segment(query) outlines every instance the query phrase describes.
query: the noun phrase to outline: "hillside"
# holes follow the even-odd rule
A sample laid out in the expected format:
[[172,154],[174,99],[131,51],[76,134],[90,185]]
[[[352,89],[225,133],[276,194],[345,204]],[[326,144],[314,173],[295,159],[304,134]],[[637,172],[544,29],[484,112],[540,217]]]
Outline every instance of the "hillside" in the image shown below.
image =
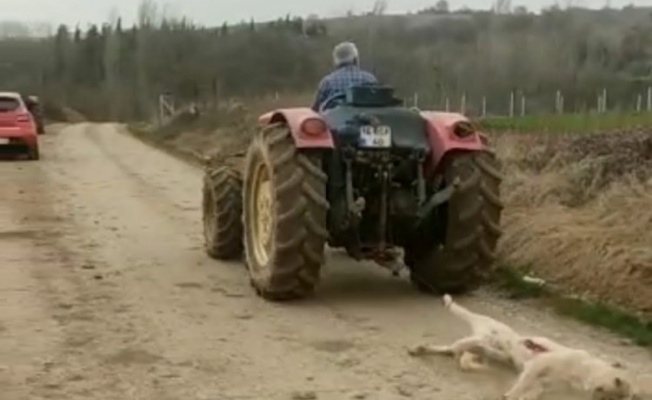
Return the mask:
[[330,49],[339,40],[351,39],[357,42],[362,52],[362,62],[384,81],[396,86],[406,99],[418,96],[420,106],[443,108],[448,98],[452,108],[459,108],[462,95],[467,99],[467,112],[479,113],[481,97],[486,99],[488,113],[507,114],[510,92],[527,96],[527,112],[552,112],[556,91],[563,92],[565,109],[579,111],[595,108],[597,94],[605,89],[609,92],[608,109],[630,109],[651,84],[652,24],[649,8],[636,8],[593,10],[552,8],[535,15],[520,8],[506,14],[470,10],[451,13],[429,13],[401,16],[386,15],[354,16],[318,22],[289,16],[270,22],[208,28],[198,27],[184,20],[163,20],[144,7],[139,24],[132,27],[123,26],[119,19],[114,25],[92,26],[86,31],[64,26],[58,28],[54,36],[37,40],[13,39],[0,40],[0,52],[3,56],[0,86],[33,92],[81,111],[92,119],[125,120],[148,118],[156,113],[159,94],[170,94],[179,105],[188,102],[213,103],[233,97],[281,96],[313,90],[318,80],[330,67]]

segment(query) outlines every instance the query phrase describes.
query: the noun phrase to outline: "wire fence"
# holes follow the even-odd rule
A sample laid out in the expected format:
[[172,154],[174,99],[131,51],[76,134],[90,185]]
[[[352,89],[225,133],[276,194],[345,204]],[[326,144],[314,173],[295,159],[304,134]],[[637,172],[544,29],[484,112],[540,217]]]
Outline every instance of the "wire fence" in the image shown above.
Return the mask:
[[624,112],[652,112],[652,86],[647,86],[631,99],[623,99],[621,95],[611,101],[608,89],[604,88],[597,93],[593,101],[582,101],[582,107],[568,105],[564,93],[558,89],[548,101],[540,96],[529,96],[521,91],[513,91],[503,96],[483,96],[473,98],[464,94],[455,97],[443,96],[428,96],[429,93],[414,92],[413,96],[406,100],[406,105],[423,109],[434,109],[465,114],[477,117],[498,116],[513,118],[539,114],[591,113]]
[[[652,85],[628,90],[626,94],[617,90],[613,94],[605,87],[596,92],[594,98],[577,96],[577,91],[569,90],[568,99],[562,90],[556,90],[544,95],[527,94],[520,90],[499,94],[467,96],[463,93],[457,96],[446,96],[429,91],[413,92],[412,96],[404,97],[404,106],[422,109],[456,112],[492,123],[492,128],[511,130],[557,130],[594,131],[633,125],[652,126]],[[157,115],[159,124],[163,124],[179,112],[191,110],[207,110],[218,104],[223,104],[215,98],[213,102],[194,102],[182,101],[171,94],[167,93],[159,97]],[[251,101],[265,104],[270,107],[307,105],[312,99],[312,93],[277,93],[253,99],[223,99],[226,102],[238,100],[247,104]]]

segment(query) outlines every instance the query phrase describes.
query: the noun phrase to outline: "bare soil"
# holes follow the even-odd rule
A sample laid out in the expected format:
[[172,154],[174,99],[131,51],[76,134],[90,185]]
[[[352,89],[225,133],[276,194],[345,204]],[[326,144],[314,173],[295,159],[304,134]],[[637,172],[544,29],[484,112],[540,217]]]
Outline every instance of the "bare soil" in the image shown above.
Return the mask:
[[[64,399],[68,400],[289,399],[355,399],[496,399],[514,377],[501,371],[469,375],[459,372],[450,359],[417,360],[406,356],[405,347],[424,340],[444,342],[458,337],[468,329],[449,315],[437,299],[417,293],[404,277],[397,280],[373,265],[354,263],[336,252],[330,255],[316,299],[290,304],[271,304],[254,296],[241,262],[223,263],[209,259],[203,252],[200,214],[201,170],[171,157],[125,134],[123,127],[110,124],[76,124],[41,137],[43,159],[38,162],[0,162],[0,293],[0,400]],[[504,320],[522,331],[541,334],[631,363],[633,370],[652,372],[649,353],[613,337],[522,303],[512,303],[486,291],[460,299],[461,303]],[[576,398],[553,394],[554,399]]]

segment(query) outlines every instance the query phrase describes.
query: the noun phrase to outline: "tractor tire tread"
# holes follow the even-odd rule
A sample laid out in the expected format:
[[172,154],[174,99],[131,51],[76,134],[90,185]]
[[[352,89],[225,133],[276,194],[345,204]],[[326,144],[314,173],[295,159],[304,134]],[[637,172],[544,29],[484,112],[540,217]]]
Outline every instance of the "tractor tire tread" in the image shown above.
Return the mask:
[[210,257],[220,260],[227,260],[241,257],[243,249],[243,243],[242,239],[243,229],[241,217],[242,211],[242,180],[239,173],[234,169],[225,166],[208,169],[204,175],[202,207],[204,227],[205,249]]
[[446,293],[457,294],[475,290],[483,281],[483,274],[479,251],[482,240],[482,227],[483,199],[481,195],[481,188],[483,180],[481,169],[476,165],[474,153],[457,153],[451,155],[445,160],[444,177],[447,184],[459,179],[459,185],[446,206],[446,230],[443,235],[443,243],[432,234],[425,234],[415,241],[415,245],[406,249],[406,263],[410,269],[411,280],[420,290],[431,293]]
[[252,284],[260,296],[268,300],[275,301],[292,300],[307,297],[313,293],[320,280],[320,273],[324,258],[325,245],[328,235],[326,224],[326,215],[328,208],[328,202],[326,198],[326,177],[321,168],[320,160],[297,149],[290,131],[285,125],[275,124],[265,128],[256,135],[247,154],[245,177],[245,197],[253,171],[249,170],[255,167],[257,162],[265,162],[270,169],[275,203],[275,224],[273,230],[273,241],[269,251],[268,274],[260,274],[255,271],[261,266],[251,265],[257,262],[249,243],[250,235],[246,233],[251,228],[247,225],[253,222],[245,218],[245,249]]

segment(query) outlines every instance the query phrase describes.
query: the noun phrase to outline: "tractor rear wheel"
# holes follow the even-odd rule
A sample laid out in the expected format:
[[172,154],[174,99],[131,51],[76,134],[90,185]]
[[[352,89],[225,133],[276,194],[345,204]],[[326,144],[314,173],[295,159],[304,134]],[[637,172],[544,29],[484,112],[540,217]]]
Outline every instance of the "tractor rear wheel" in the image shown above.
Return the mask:
[[273,125],[265,128],[256,135],[248,151],[245,163],[244,186],[244,238],[246,260],[252,284],[260,296],[270,300],[288,300],[306,297],[313,292],[320,279],[320,270],[324,260],[325,243],[328,237],[326,218],[329,204],[326,198],[326,187],[327,177],[322,170],[319,154],[305,152],[297,149],[288,127],[281,125]]
[[448,202],[439,207],[423,229],[416,232],[411,243],[405,250],[405,263],[409,267],[411,280],[421,291],[439,293],[461,293],[473,290],[481,284],[486,274],[485,268],[486,263],[482,262],[479,251],[483,241],[483,216],[484,202],[482,194],[483,174],[477,163],[477,153],[451,153],[444,161],[444,185],[450,185],[457,181],[459,186]]
[[501,221],[502,211],[504,207],[500,195],[500,188],[503,178],[501,171],[501,165],[495,154],[492,150],[488,150],[479,153],[475,159],[476,163],[482,174],[482,185],[481,189],[482,197],[484,202],[482,214],[482,239],[480,243],[479,253],[481,260],[484,264],[483,270],[490,271],[496,259],[496,251],[498,240],[502,236]]
[[238,172],[230,167],[223,166],[221,167],[208,169],[204,176],[202,202],[203,224],[203,230],[205,242],[205,250],[210,257],[223,260],[236,258],[241,256],[243,251],[242,202],[242,181]]

